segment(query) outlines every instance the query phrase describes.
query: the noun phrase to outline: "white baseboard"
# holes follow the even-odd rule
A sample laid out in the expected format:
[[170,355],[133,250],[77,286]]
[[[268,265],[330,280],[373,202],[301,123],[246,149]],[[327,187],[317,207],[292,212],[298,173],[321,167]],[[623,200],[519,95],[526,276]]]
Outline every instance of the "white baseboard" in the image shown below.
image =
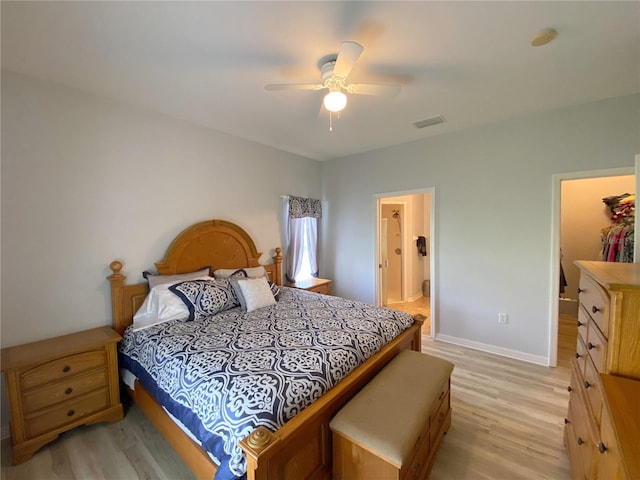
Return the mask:
[[536,355],[523,352],[474,341],[466,339],[438,333],[436,334],[435,339],[441,341],[481,351],[536,364],[547,366],[549,365],[548,357]]
[[6,439],[10,437],[10,425],[6,424],[8,425],[1,425],[0,428],[0,439],[2,440]]

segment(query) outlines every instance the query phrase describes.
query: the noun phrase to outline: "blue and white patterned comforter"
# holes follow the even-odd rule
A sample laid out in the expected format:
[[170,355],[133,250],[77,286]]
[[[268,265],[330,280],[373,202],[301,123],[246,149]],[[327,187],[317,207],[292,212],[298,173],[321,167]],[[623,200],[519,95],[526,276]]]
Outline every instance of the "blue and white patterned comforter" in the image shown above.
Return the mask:
[[129,329],[125,332],[121,347],[122,366],[130,370],[165,408],[185,425],[220,462],[216,480],[244,477],[247,463],[237,443],[260,424],[274,431],[340,381],[359,365],[412,324],[412,317],[405,313],[330,296],[283,287],[277,304],[247,313],[235,307],[202,321],[177,320],[163,323],[135,332]]

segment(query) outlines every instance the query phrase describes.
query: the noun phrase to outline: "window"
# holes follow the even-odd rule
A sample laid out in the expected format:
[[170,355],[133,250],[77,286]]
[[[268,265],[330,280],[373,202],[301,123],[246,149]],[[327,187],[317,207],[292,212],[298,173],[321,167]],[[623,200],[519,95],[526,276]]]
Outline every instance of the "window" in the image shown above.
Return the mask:
[[321,217],[321,200],[291,196],[288,198],[287,227],[286,277],[287,281],[297,281],[318,276],[317,244],[318,240],[318,221]]

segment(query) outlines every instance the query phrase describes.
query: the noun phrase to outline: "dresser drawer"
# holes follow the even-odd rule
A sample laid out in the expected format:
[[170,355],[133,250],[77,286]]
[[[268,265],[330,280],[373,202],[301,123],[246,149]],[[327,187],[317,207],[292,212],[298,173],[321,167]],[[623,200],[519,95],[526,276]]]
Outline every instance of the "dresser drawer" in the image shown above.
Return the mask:
[[607,339],[608,337],[609,297],[605,290],[596,282],[590,277],[586,275],[581,275],[580,280],[580,302],[596,323]]
[[29,413],[37,410],[81,395],[88,392],[102,388],[107,386],[107,378],[105,369],[104,370],[92,371],[82,375],[77,375],[40,388],[28,390],[23,397],[25,413]]
[[74,376],[79,373],[97,368],[106,366],[106,352],[103,350],[97,350],[73,355],[54,360],[43,364],[24,372],[20,376],[21,386],[25,390],[57,380]]
[[[579,391],[574,391],[570,396],[568,417],[569,423],[566,427],[569,427],[566,440],[572,462],[572,468],[573,478],[589,478],[589,474],[592,466],[592,456],[594,444],[594,432],[592,431],[590,417],[588,409],[584,402],[585,400]],[[574,471],[573,464],[573,459],[579,459],[576,471]]]
[[587,359],[585,366],[585,372],[583,380],[583,391],[591,407],[595,422],[600,425],[601,410],[602,404],[602,393],[600,383],[599,375],[591,359]]
[[578,309],[578,319],[577,323],[578,327],[578,337],[581,338],[585,345],[587,342],[588,328],[590,317],[581,305]]
[[587,347],[581,336],[579,336],[577,341],[576,352],[577,365],[582,376],[584,376],[586,362],[589,356]]
[[568,417],[568,422],[565,427],[564,436],[565,447],[567,448],[571,466],[571,473],[572,480],[587,480],[587,477],[585,473],[583,464],[585,460],[583,458],[583,449],[576,442],[577,435],[575,433],[571,416]]
[[588,331],[586,346],[589,356],[593,361],[595,367],[598,372],[604,372],[605,370],[606,354],[608,343],[600,331],[593,322],[590,324]]
[[620,452],[620,448],[616,438],[616,434],[609,415],[603,415],[601,429],[600,443],[598,444],[597,465],[597,479],[619,479],[626,478]]
[[76,421],[90,414],[106,408],[109,403],[109,398],[108,389],[104,388],[96,391],[56,405],[45,410],[41,410],[36,414],[26,416],[25,426],[29,436],[36,436],[40,434],[57,428]]

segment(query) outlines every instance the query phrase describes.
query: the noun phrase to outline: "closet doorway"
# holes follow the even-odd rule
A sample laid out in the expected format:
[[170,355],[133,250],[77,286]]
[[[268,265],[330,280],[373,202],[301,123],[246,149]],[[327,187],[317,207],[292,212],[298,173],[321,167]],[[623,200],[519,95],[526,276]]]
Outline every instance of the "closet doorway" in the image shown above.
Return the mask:
[[376,205],[376,300],[377,304],[413,314],[420,314],[427,317],[422,332],[433,335],[436,330],[433,315],[435,309],[433,301],[435,286],[432,281],[434,270],[433,253],[434,249],[433,236],[433,189],[393,193],[377,195],[375,199]]
[[633,168],[618,168],[606,170],[555,175],[553,180],[554,184],[554,232],[552,256],[553,260],[552,303],[549,355],[549,366],[570,367],[570,357],[575,356],[575,348],[577,336],[577,326],[579,270],[574,264],[574,260],[601,260],[602,238],[602,230],[612,226],[612,221],[608,207],[602,200],[607,197],[636,193],[636,176]]

